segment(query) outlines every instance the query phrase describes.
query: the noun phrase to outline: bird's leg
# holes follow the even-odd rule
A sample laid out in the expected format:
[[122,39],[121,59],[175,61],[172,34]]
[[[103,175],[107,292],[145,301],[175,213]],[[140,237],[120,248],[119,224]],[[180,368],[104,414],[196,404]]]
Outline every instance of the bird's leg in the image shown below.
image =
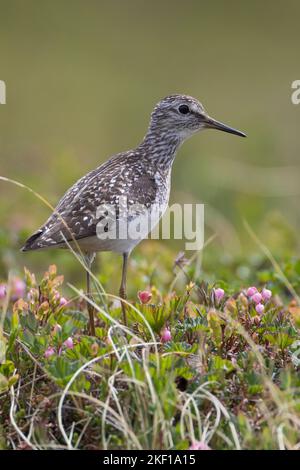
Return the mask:
[[[95,253],[92,253],[88,255],[87,254],[86,259],[88,270],[86,271],[87,277],[86,276],[87,282],[87,296],[90,300],[92,298],[91,293],[90,273],[93,261],[95,257]],[[95,336],[95,328],[94,313],[94,309],[92,305],[88,302],[87,303],[87,308],[89,316],[89,332],[91,336]]]
[[[127,253],[123,253],[123,259],[122,278],[119,293],[120,298],[126,300],[126,284],[127,274],[128,260],[129,254]],[[123,314],[123,321],[126,326],[127,326],[126,303],[121,301],[122,310]]]

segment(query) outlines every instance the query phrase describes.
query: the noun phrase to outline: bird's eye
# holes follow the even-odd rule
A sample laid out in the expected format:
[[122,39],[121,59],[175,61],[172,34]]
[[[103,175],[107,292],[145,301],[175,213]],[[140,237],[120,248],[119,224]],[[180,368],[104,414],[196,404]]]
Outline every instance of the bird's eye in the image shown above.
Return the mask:
[[181,114],[185,114],[184,115],[189,113],[190,111],[189,107],[186,105],[180,105],[178,109]]

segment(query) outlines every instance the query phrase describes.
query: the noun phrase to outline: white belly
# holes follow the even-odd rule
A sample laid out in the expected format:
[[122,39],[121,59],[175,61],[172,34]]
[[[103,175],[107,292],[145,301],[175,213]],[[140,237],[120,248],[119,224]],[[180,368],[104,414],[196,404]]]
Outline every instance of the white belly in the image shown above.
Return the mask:
[[155,228],[168,206],[168,201],[165,201],[165,205],[153,206],[151,210],[143,213],[131,219],[121,222],[121,227],[115,228],[104,233],[101,233],[97,235],[77,240],[78,244],[83,251],[91,252],[106,251],[110,251],[122,253],[129,252],[139,243],[144,239],[148,237],[149,233]]
[[148,235],[156,226],[168,207],[170,188],[170,173],[167,181],[162,182],[159,174],[157,184],[160,185],[165,184],[164,190],[159,192],[154,203],[150,209],[143,208],[138,214],[133,213],[123,221],[119,221],[120,227],[113,225],[106,234],[101,232],[94,236],[78,240],[78,244],[83,251],[93,252],[104,251],[110,251],[122,253],[128,253],[139,243],[144,239],[148,237]]

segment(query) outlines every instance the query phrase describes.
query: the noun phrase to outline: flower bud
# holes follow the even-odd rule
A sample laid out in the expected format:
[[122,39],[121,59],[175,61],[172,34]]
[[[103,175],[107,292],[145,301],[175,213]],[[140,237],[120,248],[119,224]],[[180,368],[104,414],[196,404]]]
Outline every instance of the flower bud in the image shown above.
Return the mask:
[[257,313],[262,314],[264,311],[264,305],[260,303],[258,303],[255,308],[255,309]]
[[272,291],[268,289],[264,288],[262,292],[262,297],[264,301],[268,301],[272,296]]
[[170,329],[168,329],[167,327],[163,329],[161,333],[161,342],[166,343],[164,342],[168,342],[172,340],[172,337]]
[[214,293],[215,297],[218,302],[224,297],[224,293],[225,293],[223,289],[221,288],[216,288],[218,289],[214,289]]
[[140,301],[142,304],[146,304],[150,301],[152,297],[152,293],[148,291],[139,291],[138,293],[138,297]]
[[65,306],[68,302],[68,300],[63,297],[61,297],[60,300],[59,304],[61,307]]
[[189,450],[211,450],[211,448],[203,441],[196,441],[192,443],[192,444],[189,448]]
[[44,357],[47,358],[48,358],[55,354],[55,351],[53,347],[48,347],[44,354]]
[[22,298],[24,296],[26,288],[26,285],[24,281],[18,278],[14,280],[13,285],[13,297],[16,299]]
[[250,287],[249,287],[247,291],[247,295],[248,297],[252,297],[257,291],[257,288],[254,286]]
[[68,337],[70,338],[66,338],[68,339],[64,341],[64,344],[67,349],[73,349],[74,345],[72,337]]
[[0,284],[0,300],[4,299],[6,296],[6,285],[4,284]]
[[62,331],[62,328],[60,324],[55,324],[54,329],[53,327],[53,331],[56,335],[57,334]]
[[262,299],[262,295],[258,292],[254,294],[251,298],[251,300],[257,304],[259,304],[260,303]]

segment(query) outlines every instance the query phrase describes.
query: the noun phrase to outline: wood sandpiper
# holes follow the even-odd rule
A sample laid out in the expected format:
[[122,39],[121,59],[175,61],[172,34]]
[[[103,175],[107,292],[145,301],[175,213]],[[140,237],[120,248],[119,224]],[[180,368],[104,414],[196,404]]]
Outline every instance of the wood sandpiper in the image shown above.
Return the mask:
[[[177,150],[184,140],[202,129],[216,129],[244,137],[245,134],[209,117],[201,103],[190,96],[175,94],[162,99],[155,107],[152,113],[149,128],[141,144],[135,149],[117,154],[101,165],[81,178],[68,190],[44,225],[27,240],[21,251],[39,250],[41,249],[73,246],[85,255],[89,272],[96,252],[101,251],[111,251],[121,253],[123,257],[122,279],[119,293],[121,299],[126,299],[126,277],[129,254],[157,223],[167,207],[169,199],[172,166]],[[107,237],[98,234],[99,220],[105,220],[107,230],[107,222],[105,217],[99,218],[99,207],[113,207],[116,223],[120,225],[121,216],[129,225],[142,215],[143,209],[148,212],[154,205],[159,206],[159,211],[155,211],[155,217],[151,217],[151,223],[141,231],[139,237],[130,237],[127,231],[127,236]],[[93,308],[88,303],[90,334],[95,335]],[[87,295],[90,296],[90,277],[87,271]],[[127,206],[120,211],[120,202],[125,196]],[[125,306],[122,302],[123,315],[126,323]]]

